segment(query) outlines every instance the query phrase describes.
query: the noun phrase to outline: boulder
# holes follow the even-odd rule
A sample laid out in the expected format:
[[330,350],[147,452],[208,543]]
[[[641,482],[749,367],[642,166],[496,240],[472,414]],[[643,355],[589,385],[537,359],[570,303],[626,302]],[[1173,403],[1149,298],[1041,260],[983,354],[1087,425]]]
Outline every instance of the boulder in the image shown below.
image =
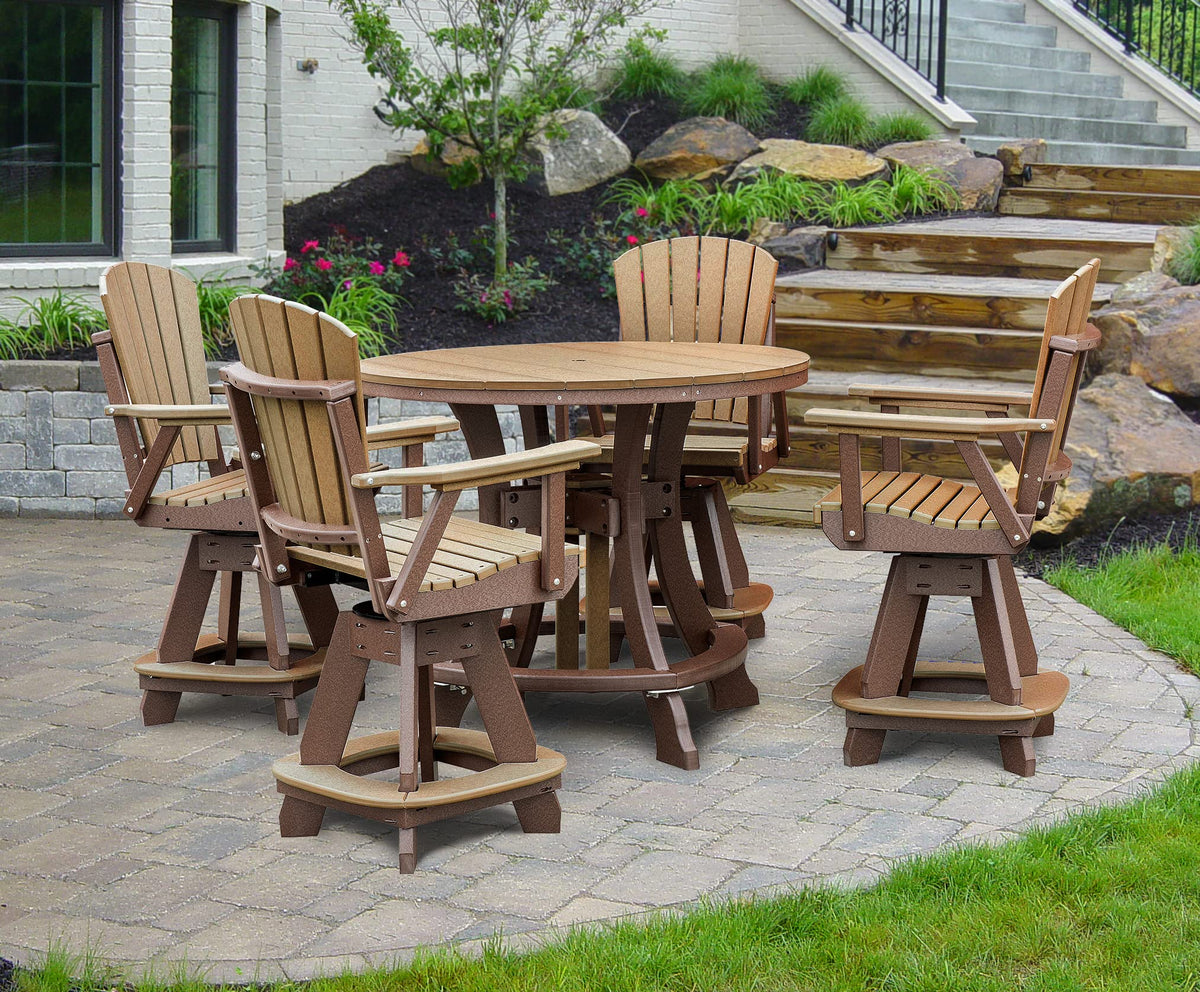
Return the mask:
[[920,141],[900,142],[886,145],[878,149],[875,154],[884,159],[894,168],[901,165],[917,169],[937,169],[946,171],[959,162],[975,158],[974,152],[962,143],[945,139],[933,139]]
[[[432,155],[426,138],[422,137],[410,154],[409,160],[414,169],[422,173],[442,178],[446,177],[451,167],[461,164],[477,156],[475,150],[453,138],[448,138],[445,142],[440,156]],[[476,181],[481,181],[483,177],[480,173]]]
[[[1179,510],[1200,502],[1200,429],[1166,397],[1150,389],[1136,376],[1109,374],[1099,377],[1078,394],[1065,449],[1073,461],[1072,474],[1058,494],[1053,512],[1036,526],[1036,533],[1059,536],[1065,541],[1080,534],[1111,528],[1122,516]],[[1009,468],[998,474],[1004,485],[1015,485],[1016,471]]]
[[782,237],[788,233],[788,228],[785,223],[764,218],[759,218],[753,222],[748,232],[746,240],[754,244],[761,245],[765,242],[772,239]]
[[964,145],[950,140],[930,140],[926,141],[896,143],[881,148],[875,153],[884,158],[893,168],[902,165],[921,170],[938,170],[956,190],[960,198],[960,209],[990,211],[995,209],[1003,183],[1004,169],[998,159],[978,157]]
[[1153,248],[1150,268],[1152,272],[1170,272],[1176,254],[1183,249],[1190,237],[1191,229],[1187,227],[1167,226],[1161,228],[1157,231]]
[[648,145],[637,157],[634,165],[649,177],[660,179],[708,178],[714,172],[741,161],[759,149],[758,139],[739,124],[717,117],[694,117],[674,125]]
[[773,255],[777,260],[790,263],[790,268],[803,268],[814,269],[824,267],[826,259],[826,240],[827,230],[823,227],[813,226],[793,229],[781,237],[770,238],[762,243],[762,247]]
[[627,171],[631,163],[631,154],[627,146],[592,112],[575,109],[563,109],[548,115],[547,124],[566,131],[563,137],[547,137],[544,131],[530,142],[525,151],[533,167],[524,184],[544,195],[554,196],[583,191]]
[[1095,371],[1133,374],[1158,391],[1181,397],[1200,398],[1200,286],[1181,286],[1162,274],[1149,274],[1128,287],[1124,295],[1094,313],[1092,319],[1105,337],[1092,365]]
[[733,170],[728,181],[729,185],[752,180],[764,169],[793,175],[805,179],[826,182],[841,181],[851,184],[862,183],[872,179],[890,179],[890,167],[882,158],[860,150],[842,146],[814,144],[796,140],[780,139],[766,139],[761,142],[761,150],[740,162]]
[[1003,143],[997,148],[995,156],[1002,164],[1005,177],[1011,180],[1023,178],[1023,171],[1027,165],[1040,164],[1046,162],[1046,142],[1042,139],[1019,139]]

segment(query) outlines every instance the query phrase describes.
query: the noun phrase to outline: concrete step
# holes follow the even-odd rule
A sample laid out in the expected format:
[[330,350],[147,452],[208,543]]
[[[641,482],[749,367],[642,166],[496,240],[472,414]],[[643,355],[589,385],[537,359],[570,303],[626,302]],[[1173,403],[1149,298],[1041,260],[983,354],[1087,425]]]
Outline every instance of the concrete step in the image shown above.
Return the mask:
[[948,77],[958,82],[958,77],[951,70],[955,63],[985,63],[1001,68],[1012,78],[1014,68],[1020,67],[1083,73],[1089,72],[1091,56],[1087,53],[1041,46],[1008,44],[951,37],[947,40]]
[[[1123,95],[1123,83],[1120,77],[1113,75],[1094,74],[1089,72],[1038,68],[1035,72],[1024,73],[1009,66],[985,62],[968,62],[947,59],[947,84],[957,86],[986,87],[1003,90],[1018,84],[1023,88],[1035,88],[1049,92],[1077,95],[1117,98]],[[996,46],[1007,48],[1012,46]]]
[[[1091,142],[1048,141],[1047,146],[1047,159],[1056,163],[1073,164],[1127,166],[1200,166],[1200,151],[1154,146],[1111,144],[1098,145]],[[984,134],[974,134],[966,136],[966,144],[975,151],[985,154],[993,154],[999,146],[1013,138]]]
[[1185,148],[1187,135],[1185,126],[1115,121],[1092,118],[1072,118],[991,111],[975,111],[968,107],[977,121],[977,130],[984,135],[1003,135],[1013,138],[1043,138],[1049,141],[1059,140],[1078,143],[1141,145]]
[[1056,41],[1056,30],[1052,27],[1046,27],[1013,22],[950,16],[947,23],[947,37],[1019,45],[1053,47]]
[[[960,85],[956,83],[947,86],[947,95],[975,115],[987,111],[1075,118],[1090,118],[1116,122],[1157,123],[1157,103],[1150,100],[1132,100],[1108,97],[1072,95],[1052,90],[1035,91],[1031,89],[1002,89],[985,86]],[[1021,85],[1041,85],[1038,79],[1019,80]]]
[[1019,0],[949,0],[948,11],[951,18],[968,18],[974,20],[988,20],[1015,23],[1023,23],[1025,19],[1025,4]]

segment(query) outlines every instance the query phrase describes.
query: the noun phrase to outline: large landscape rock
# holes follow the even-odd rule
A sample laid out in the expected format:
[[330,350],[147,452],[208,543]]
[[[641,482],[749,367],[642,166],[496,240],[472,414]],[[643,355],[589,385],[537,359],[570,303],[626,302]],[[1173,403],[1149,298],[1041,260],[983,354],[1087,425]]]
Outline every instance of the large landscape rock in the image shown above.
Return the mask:
[[809,269],[824,268],[826,260],[827,229],[819,226],[795,228],[782,235],[765,239],[761,246],[782,263],[788,263],[788,268],[805,268]]
[[763,169],[794,175],[800,178],[824,182],[841,181],[852,184],[861,183],[873,179],[887,180],[890,176],[890,167],[882,158],[860,150],[842,146],[815,144],[796,140],[780,139],[766,139],[761,142],[761,150],[740,162],[733,170],[728,180],[730,184],[753,180]]
[[921,170],[939,170],[960,196],[960,209],[990,211],[995,209],[1003,183],[1004,168],[998,159],[977,156],[964,145],[950,140],[929,140],[897,143],[882,147],[875,153],[887,161],[892,168],[902,165]]
[[[1065,449],[1073,461],[1071,476],[1059,492],[1053,512],[1037,525],[1037,532],[1069,539],[1086,532],[1110,528],[1123,516],[1152,512],[1173,511],[1200,503],[1200,429],[1165,396],[1150,389],[1137,376],[1110,374],[1100,376],[1078,394]],[[1014,485],[1017,477],[1014,469],[998,473],[1003,484]]]
[[1121,290],[1111,303],[1093,314],[1092,319],[1105,338],[1092,363],[1097,372],[1128,373],[1139,377],[1155,389],[1175,396],[1200,398],[1200,286],[1181,286],[1162,274],[1150,274],[1139,277]]
[[526,152],[534,167],[524,184],[546,195],[554,196],[583,191],[625,172],[631,165],[631,154],[625,143],[594,114],[585,110],[565,109],[550,114],[550,120],[566,132],[565,137],[549,138],[543,133],[530,142]]
[[658,179],[703,179],[752,155],[759,147],[758,139],[739,124],[717,117],[694,117],[674,125],[643,149],[633,164],[648,176]]
[[[451,168],[477,157],[476,151],[452,137],[447,139],[439,156],[432,155],[427,139],[422,137],[410,154],[410,164],[419,172],[441,178],[445,178]],[[483,179],[481,174],[477,176],[477,182]]]
[[1033,139],[1018,139],[1001,144],[996,151],[995,156],[1002,164],[1005,176],[1010,179],[1023,178],[1023,172],[1026,166],[1046,162],[1046,143],[1044,139],[1035,138]]

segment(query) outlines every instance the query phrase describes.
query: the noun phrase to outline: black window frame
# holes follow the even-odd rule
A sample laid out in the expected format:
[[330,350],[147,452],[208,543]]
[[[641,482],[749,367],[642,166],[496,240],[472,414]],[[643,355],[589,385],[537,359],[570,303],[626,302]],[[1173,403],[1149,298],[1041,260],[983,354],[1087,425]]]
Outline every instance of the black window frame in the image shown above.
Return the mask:
[[101,242],[38,242],[32,243],[0,242],[0,258],[23,258],[84,256],[116,257],[120,249],[120,233],[117,221],[117,208],[121,200],[120,178],[117,161],[121,145],[116,125],[121,113],[120,95],[122,86],[120,31],[121,3],[117,0],[25,0],[32,4],[99,7],[102,13],[101,143]]
[[[170,223],[172,230],[171,250],[173,254],[192,254],[235,251],[237,234],[236,183],[237,157],[236,153],[237,79],[237,26],[238,8],[230,4],[187,0],[173,3],[172,12],[172,47],[174,34],[174,18],[178,15],[207,17],[219,21],[219,68],[222,90],[218,105],[219,136],[217,214],[218,238],[206,240],[178,240],[174,238],[174,206],[172,202]],[[173,109],[175,85],[174,73],[172,69],[171,104]]]

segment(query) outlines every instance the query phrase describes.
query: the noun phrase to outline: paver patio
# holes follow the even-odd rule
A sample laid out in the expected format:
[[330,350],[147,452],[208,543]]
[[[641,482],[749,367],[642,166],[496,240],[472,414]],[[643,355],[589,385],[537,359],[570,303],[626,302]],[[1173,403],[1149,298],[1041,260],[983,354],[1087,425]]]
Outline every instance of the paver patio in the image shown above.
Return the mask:
[[[561,835],[523,835],[509,806],[420,829],[416,876],[396,871],[395,831],[330,811],[319,838],[280,839],[270,762],[299,745],[277,732],[269,700],[185,696],[176,724],[143,728],[131,660],[154,643],[186,534],[137,530],[124,522],[5,520],[0,585],[0,954],[26,962],[54,942],[152,966],[162,975],[179,959],[215,980],[310,976],[402,958],[416,945],[485,938],[498,931],[519,940],[575,923],[613,918],[712,897],[767,893],[819,880],[857,884],[877,879],[894,859],[967,840],[999,840],[1088,804],[1123,799],[1200,754],[1189,712],[1200,699],[1200,681],[1132,636],[1042,582],[1021,582],[1043,665],[1067,672],[1074,684],[1052,737],[1037,740],[1038,773],[1024,780],[1003,772],[994,738],[890,733],[879,765],[850,769],[842,765],[843,716],[829,701],[836,680],[864,656],[887,568],[887,556],[838,552],[814,531],[747,527],[740,530],[753,572],[776,588],[765,640],[752,642],[748,668],[763,697],[755,708],[712,715],[700,689],[686,695],[702,769],[689,773],[658,763],[644,705],[634,695],[529,695],[527,702],[540,741],[567,754]],[[979,660],[969,603],[936,599],[921,655]],[[394,723],[389,669],[375,665],[355,732],[384,730]]]

